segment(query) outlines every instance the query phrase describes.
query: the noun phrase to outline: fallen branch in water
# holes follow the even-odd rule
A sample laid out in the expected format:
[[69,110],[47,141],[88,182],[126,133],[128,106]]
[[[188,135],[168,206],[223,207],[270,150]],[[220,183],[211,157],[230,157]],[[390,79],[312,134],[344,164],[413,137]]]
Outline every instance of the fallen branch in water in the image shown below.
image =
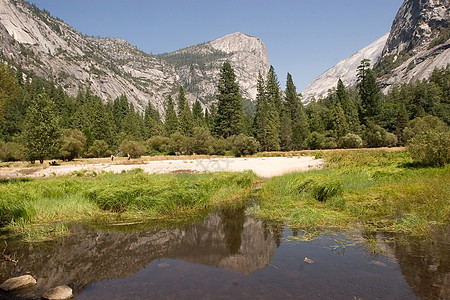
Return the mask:
[[19,260],[17,260],[13,258],[12,259],[10,255],[6,255],[5,252],[7,247],[7,243],[8,242],[4,241],[5,243],[5,247],[2,252],[2,259],[6,261],[11,262],[15,265],[17,265],[18,261]]

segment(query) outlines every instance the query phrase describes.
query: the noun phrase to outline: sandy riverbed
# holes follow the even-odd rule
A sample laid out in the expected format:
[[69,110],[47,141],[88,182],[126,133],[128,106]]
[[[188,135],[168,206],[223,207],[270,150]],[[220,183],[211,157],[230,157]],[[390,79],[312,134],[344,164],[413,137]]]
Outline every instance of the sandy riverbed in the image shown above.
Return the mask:
[[129,164],[128,162],[123,164],[102,162],[103,163],[64,164],[57,166],[19,168],[20,167],[0,168],[0,177],[5,178],[28,177],[47,177],[70,174],[81,171],[110,172],[118,173],[123,171],[127,171],[138,168],[142,169],[145,173],[165,173],[192,172],[196,173],[222,171],[238,171],[251,170],[261,177],[267,178],[297,171],[305,171],[319,168],[323,165],[323,160],[312,157],[304,156],[296,157],[276,157],[244,158],[216,158],[173,160],[143,161],[136,164]]

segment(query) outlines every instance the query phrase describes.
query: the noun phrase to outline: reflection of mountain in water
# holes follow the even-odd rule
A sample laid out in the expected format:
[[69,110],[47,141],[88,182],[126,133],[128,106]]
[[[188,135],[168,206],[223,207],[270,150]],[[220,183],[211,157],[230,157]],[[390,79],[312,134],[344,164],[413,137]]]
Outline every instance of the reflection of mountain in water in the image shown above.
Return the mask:
[[154,260],[159,258],[168,257],[206,265],[219,267],[227,270],[246,274],[264,268],[272,260],[275,250],[275,233],[261,222],[245,216],[243,209],[239,209],[212,214],[202,222],[181,228],[131,233],[103,232],[79,227],[73,229],[75,234],[56,244],[23,244],[10,242],[8,246],[8,253],[15,253],[19,263],[16,267],[4,261],[0,262],[0,281],[29,272],[38,279],[38,286],[22,295],[29,298],[41,295],[46,289],[63,284],[67,284],[74,288],[75,293],[81,291],[85,286],[101,280],[130,276]]
[[423,241],[415,243],[393,243],[391,246],[394,252],[395,257],[402,270],[403,275],[409,285],[417,296],[424,299],[450,299],[450,227],[446,234],[442,234],[439,238],[433,240],[433,242],[427,241]]

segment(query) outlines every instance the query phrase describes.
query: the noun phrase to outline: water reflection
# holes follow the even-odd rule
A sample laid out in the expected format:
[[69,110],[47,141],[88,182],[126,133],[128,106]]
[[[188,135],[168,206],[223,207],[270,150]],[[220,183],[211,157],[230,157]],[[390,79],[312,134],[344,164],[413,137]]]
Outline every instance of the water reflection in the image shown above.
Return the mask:
[[265,267],[274,257],[274,234],[271,228],[264,225],[264,223],[245,216],[244,208],[212,213],[203,222],[180,228],[127,233],[100,231],[80,226],[72,228],[72,235],[57,243],[33,244],[26,244],[9,241],[8,252],[14,254],[19,262],[17,266],[3,261],[0,264],[0,282],[10,277],[24,274],[28,272],[37,278],[39,284],[35,288],[22,292],[21,296],[33,298],[40,295],[49,288],[64,284],[71,286],[76,294],[92,283],[103,280],[130,276],[155,260],[166,257],[203,265],[212,266],[239,273],[248,274]]
[[[185,299],[222,298],[245,299],[249,298],[326,299],[450,299],[450,259],[449,234],[441,235],[437,243],[405,243],[398,237],[377,235],[376,239],[383,241],[387,255],[371,255],[362,244],[353,245],[353,241],[347,241],[344,235],[324,235],[315,240],[307,242],[287,238],[303,234],[284,229],[282,225],[263,222],[246,216],[244,207],[210,214],[203,222],[179,228],[133,232],[123,232],[100,230],[79,226],[72,228],[73,235],[58,242],[39,244],[26,244],[9,241],[7,254],[15,254],[19,262],[17,266],[5,261],[0,261],[0,281],[29,272],[38,279],[38,285],[31,289],[20,291],[18,295],[29,298],[39,298],[45,290],[58,285],[66,284],[72,287],[77,299],[116,299],[181,298]],[[311,264],[304,262],[305,256],[315,262]]]
[[444,233],[440,234],[439,238],[435,238],[430,241],[423,240],[417,241],[410,241],[406,242],[399,238],[395,239],[389,244],[397,261],[401,267],[404,276],[407,282],[412,288],[416,295],[424,299],[450,299],[450,229]]

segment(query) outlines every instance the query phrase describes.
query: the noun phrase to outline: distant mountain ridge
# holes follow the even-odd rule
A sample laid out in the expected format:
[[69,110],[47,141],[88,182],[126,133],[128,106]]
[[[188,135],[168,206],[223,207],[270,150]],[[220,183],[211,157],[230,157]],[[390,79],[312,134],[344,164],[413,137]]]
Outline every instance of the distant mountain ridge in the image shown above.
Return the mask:
[[303,102],[307,103],[322,96],[326,95],[328,90],[336,86],[340,77],[346,85],[351,86],[356,84],[356,67],[363,58],[371,59],[371,63],[379,78],[379,84],[383,92],[389,91],[392,85],[400,83],[408,83],[428,78],[435,68],[446,67],[450,62],[450,0],[405,0],[397,13],[389,33],[365,48],[348,58],[341,61],[336,65],[319,76],[303,92]]
[[256,96],[256,86],[258,73],[267,74],[269,66],[265,45],[259,39],[240,33],[231,34],[214,41],[193,46],[170,53],[159,55],[147,54],[124,40],[113,38],[101,38],[84,36],[58,18],[53,18],[50,14],[23,0],[0,0],[0,58],[14,63],[26,70],[32,71],[37,75],[61,85],[68,94],[75,95],[79,89],[89,88],[97,95],[106,101],[124,94],[138,110],[143,111],[148,102],[152,103],[161,111],[168,95],[175,95],[180,84],[187,89],[186,95],[190,103],[197,99],[206,104],[213,100],[216,93],[216,83],[221,65],[228,59],[234,69],[244,97],[253,101]]

